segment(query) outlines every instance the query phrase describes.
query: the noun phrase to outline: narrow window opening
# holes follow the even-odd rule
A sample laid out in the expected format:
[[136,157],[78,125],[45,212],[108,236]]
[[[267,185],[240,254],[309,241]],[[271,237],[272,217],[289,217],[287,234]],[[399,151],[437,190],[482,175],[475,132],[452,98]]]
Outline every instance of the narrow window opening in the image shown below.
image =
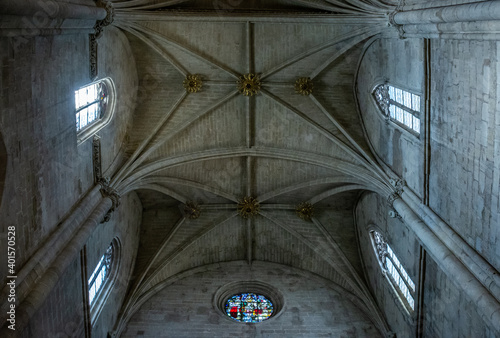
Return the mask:
[[88,304],[91,325],[94,325],[101,312],[114,285],[117,276],[120,263],[120,243],[118,238],[114,238],[100,259],[89,278],[87,280]]
[[116,102],[116,92],[114,84],[111,78],[105,78],[85,86],[75,91],[75,119],[78,145],[82,143],[86,140],[90,138],[107,125],[112,119]]
[[99,294],[107,279],[111,270],[113,258],[113,245],[111,244],[108,248],[105,253],[101,258],[98,264],[90,277],[88,281],[89,289],[89,300],[90,306],[92,306],[97,295]]
[[91,84],[76,91],[75,92],[76,125],[77,132],[102,118],[108,102],[108,90],[105,82],[101,81],[101,82]]
[[401,89],[388,84],[381,84],[375,88],[373,94],[378,106],[385,116],[387,116],[391,121],[416,134],[420,134],[420,110],[421,112],[420,96]]
[[412,311],[414,310],[415,302],[414,303],[415,285],[390,246],[379,232],[375,231],[371,231],[372,244],[377,255],[378,261],[386,276],[393,286],[399,297],[402,301],[404,305]]

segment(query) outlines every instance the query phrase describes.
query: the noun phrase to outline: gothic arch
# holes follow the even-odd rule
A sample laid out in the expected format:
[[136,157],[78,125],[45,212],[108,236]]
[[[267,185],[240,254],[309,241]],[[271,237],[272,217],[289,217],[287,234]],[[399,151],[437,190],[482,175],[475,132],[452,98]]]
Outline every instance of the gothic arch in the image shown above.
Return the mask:
[[107,105],[101,117],[93,123],[86,126],[77,132],[77,143],[80,144],[88,139],[111,122],[114,114],[116,102],[116,91],[114,83],[111,78],[107,77],[93,83],[103,83],[106,87],[108,99]]

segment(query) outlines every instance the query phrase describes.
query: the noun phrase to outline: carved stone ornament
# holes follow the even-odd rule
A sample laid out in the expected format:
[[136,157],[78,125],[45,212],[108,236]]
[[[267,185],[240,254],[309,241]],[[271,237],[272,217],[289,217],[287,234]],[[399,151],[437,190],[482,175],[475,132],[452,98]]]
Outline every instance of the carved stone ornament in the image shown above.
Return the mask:
[[387,199],[388,204],[392,207],[395,200],[401,198],[401,197],[397,192],[393,192],[395,193],[390,194]]
[[373,93],[373,95],[380,109],[384,114],[387,118],[389,115],[389,108],[390,102],[389,89],[388,85],[382,84],[384,85],[381,85],[377,86]]
[[91,81],[93,81],[97,78],[98,74],[98,45],[97,41],[96,36],[95,34],[89,34],[89,77]]
[[93,163],[94,179],[94,183],[96,184],[100,182],[102,178],[101,161],[101,150],[100,137],[96,135],[94,135],[92,143],[92,157]]
[[251,73],[243,75],[242,75],[237,82],[237,87],[239,92],[244,95],[247,96],[252,96],[256,94],[260,91],[261,87],[261,83],[259,75]]
[[398,179],[391,179],[390,181],[391,185],[395,188],[395,192],[399,195],[400,195],[403,193],[405,185],[406,186],[407,186],[406,181],[402,179],[396,178]]
[[200,215],[201,211],[199,205],[191,201],[187,201],[184,208],[185,217],[189,218],[190,219],[197,219]]
[[301,77],[296,80],[294,87],[296,92],[297,93],[303,95],[309,95],[312,93],[313,89],[313,84],[312,80],[308,77]]
[[113,22],[114,18],[114,8],[112,5],[111,1],[101,0],[95,0],[97,7],[100,7],[105,9],[107,14],[105,18],[102,20],[98,20],[94,26],[95,34],[96,38],[99,38],[102,34],[104,27],[109,25]]
[[313,217],[314,213],[314,208],[312,204],[305,202],[296,206],[296,213],[299,218],[309,221]]
[[109,221],[111,217],[112,214],[120,204],[120,201],[121,197],[116,190],[112,188],[109,184],[109,178],[101,178],[102,179],[98,182],[102,186],[101,187],[100,191],[103,197],[107,197],[111,199],[112,203],[111,207],[106,214],[101,222],[101,223],[105,223]]
[[396,210],[392,209],[388,212],[389,217],[394,218],[396,218],[400,220],[402,219],[401,215],[399,215],[399,214]]
[[372,234],[378,258],[382,266],[386,267],[385,266],[386,257],[388,253],[387,250],[387,244],[384,238],[379,232],[373,230]]
[[252,217],[258,214],[260,210],[260,206],[258,201],[252,197],[244,197],[243,200],[240,200],[237,206],[238,212],[241,217],[245,219]]
[[187,92],[190,93],[196,93],[200,91],[203,83],[200,75],[187,75],[185,80],[183,81],[183,85]]
[[113,22],[114,18],[114,9],[110,1],[102,0],[95,0],[96,6],[100,7],[105,9],[107,14],[103,20],[99,20],[95,22],[94,29],[94,33],[89,35],[89,67],[90,65],[89,74],[90,80],[93,81],[97,78],[98,74],[98,45],[97,40],[102,34],[104,27],[109,25]]

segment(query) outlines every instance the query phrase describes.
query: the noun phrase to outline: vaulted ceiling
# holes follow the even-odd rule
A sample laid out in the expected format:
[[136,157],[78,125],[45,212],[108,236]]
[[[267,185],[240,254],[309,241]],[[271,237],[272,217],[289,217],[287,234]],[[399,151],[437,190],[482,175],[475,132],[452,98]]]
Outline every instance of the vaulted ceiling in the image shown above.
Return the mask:
[[[351,2],[315,1],[265,1],[245,1],[218,7],[212,1],[187,2],[179,1],[161,2],[139,1],[115,3],[115,25],[125,32],[134,54],[139,80],[138,100],[127,146],[127,161],[110,182],[121,194],[136,190],[144,207],[140,246],[132,287],[122,313],[122,326],[141,304],[178,272],[206,264],[236,260],[277,262],[309,270],[337,283],[354,295],[379,326],[384,326],[362,278],[362,268],[357,249],[353,207],[363,190],[390,193],[390,186],[386,176],[376,164],[365,139],[353,91],[354,81],[364,42],[386,28],[383,14],[389,7],[379,2],[375,11],[373,3]],[[245,74],[255,74],[260,80],[260,88],[255,95],[243,95],[237,84]],[[238,212],[238,205],[247,197],[255,198],[260,208],[258,214],[244,218]],[[189,75],[197,75],[203,84],[198,92],[189,92],[183,85]],[[294,85],[299,78],[310,78],[313,93],[299,93]],[[313,205],[313,217],[300,217],[297,206]],[[143,10],[160,8],[161,11],[148,12]]]

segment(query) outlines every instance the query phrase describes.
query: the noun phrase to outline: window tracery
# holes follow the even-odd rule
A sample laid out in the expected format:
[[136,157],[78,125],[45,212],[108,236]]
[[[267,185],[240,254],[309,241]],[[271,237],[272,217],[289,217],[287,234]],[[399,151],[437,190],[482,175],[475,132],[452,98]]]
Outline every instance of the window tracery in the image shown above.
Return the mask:
[[86,140],[96,133],[110,122],[114,113],[115,97],[115,90],[113,82],[110,78],[105,78],[101,80],[85,86],[75,91],[75,117],[77,136],[79,144]]
[[373,94],[379,108],[383,113],[387,117],[392,121],[410,131],[417,134],[420,134],[420,113],[421,107],[420,96],[415,94],[393,86],[389,84],[381,84],[374,89]]
[[99,262],[93,272],[88,281],[89,289],[89,302],[91,306],[104,285],[108,277],[111,270],[113,259],[113,245],[111,244],[108,248],[105,253],[101,258]]
[[415,305],[414,303],[415,285],[390,246],[379,232],[375,231],[371,231],[371,235],[372,243],[380,265],[387,277],[406,306],[413,311]]
[[93,325],[104,305],[110,292],[114,285],[117,276],[120,263],[120,243],[118,239],[114,238],[100,259],[87,281],[88,297],[88,304],[90,312],[90,316],[91,324]]
[[225,306],[226,314],[231,318],[237,321],[247,323],[256,323],[261,322],[269,318],[273,312],[273,303],[264,296],[252,293],[243,293],[234,295],[227,300]]

